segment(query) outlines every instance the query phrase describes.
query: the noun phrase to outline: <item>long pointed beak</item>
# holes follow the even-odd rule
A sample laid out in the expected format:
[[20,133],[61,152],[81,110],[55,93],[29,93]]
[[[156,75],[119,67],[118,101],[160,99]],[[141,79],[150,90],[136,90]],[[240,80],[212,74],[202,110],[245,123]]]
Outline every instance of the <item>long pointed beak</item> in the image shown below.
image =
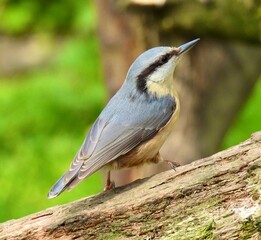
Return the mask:
[[178,47],[179,51],[177,55],[179,56],[191,49],[200,39],[201,38],[196,38],[198,39],[193,40]]

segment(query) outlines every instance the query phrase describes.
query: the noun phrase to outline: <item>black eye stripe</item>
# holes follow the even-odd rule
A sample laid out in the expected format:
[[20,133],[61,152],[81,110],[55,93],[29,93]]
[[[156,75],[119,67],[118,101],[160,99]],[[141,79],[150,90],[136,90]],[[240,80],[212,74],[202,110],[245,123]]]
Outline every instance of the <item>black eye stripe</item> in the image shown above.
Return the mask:
[[164,56],[161,60],[161,62],[165,63],[169,60],[168,56]]
[[173,55],[172,53],[168,53],[164,55],[163,55],[161,59],[159,61],[160,64],[162,65],[168,62],[169,60]]
[[176,51],[172,51],[165,54],[160,58],[151,64],[140,73],[137,77],[137,81],[136,85],[138,90],[142,92],[147,92],[147,87],[146,83],[147,77],[153,73],[156,69],[165,64],[176,54]]

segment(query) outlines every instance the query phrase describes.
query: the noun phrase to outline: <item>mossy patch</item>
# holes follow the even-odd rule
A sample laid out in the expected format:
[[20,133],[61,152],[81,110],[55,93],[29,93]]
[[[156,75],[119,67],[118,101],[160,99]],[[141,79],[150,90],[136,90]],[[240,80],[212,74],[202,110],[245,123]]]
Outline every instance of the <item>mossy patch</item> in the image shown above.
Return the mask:
[[241,238],[239,239],[245,240],[250,239],[254,234],[261,233],[261,218],[257,219],[249,219],[246,221],[242,223],[241,231],[239,237]]

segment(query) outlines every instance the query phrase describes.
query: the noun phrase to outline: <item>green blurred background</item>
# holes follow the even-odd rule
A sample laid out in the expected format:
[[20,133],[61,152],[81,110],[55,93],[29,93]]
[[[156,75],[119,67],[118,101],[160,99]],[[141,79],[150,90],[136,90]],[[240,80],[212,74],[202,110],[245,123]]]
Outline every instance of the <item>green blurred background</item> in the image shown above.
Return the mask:
[[[0,37],[4,36],[13,40],[18,38],[20,42],[27,41],[32,35],[38,45],[50,53],[40,64],[21,70],[0,74],[0,165],[1,169],[0,180],[0,222],[21,217],[48,207],[72,201],[98,192],[102,190],[103,181],[100,174],[96,173],[81,184],[70,193],[66,192],[56,199],[48,200],[46,196],[51,186],[67,168],[82,142],[90,125],[95,119],[106,103],[106,91],[102,77],[99,42],[96,32],[96,14],[95,9],[91,1],[80,0],[76,1],[67,0],[57,1],[10,0],[0,2]],[[261,82],[259,81],[248,101],[244,106],[224,140],[223,148],[227,148],[249,137],[251,133],[260,129],[261,113],[260,109],[261,97]],[[32,53],[28,52],[23,58],[30,58]]]

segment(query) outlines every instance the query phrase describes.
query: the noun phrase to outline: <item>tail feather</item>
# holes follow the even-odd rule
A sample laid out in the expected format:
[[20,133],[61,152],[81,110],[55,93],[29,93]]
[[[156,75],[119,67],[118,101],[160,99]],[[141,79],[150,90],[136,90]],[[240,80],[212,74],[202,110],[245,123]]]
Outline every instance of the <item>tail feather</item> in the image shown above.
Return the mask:
[[[53,185],[48,194],[48,197],[49,199],[54,198],[61,194],[64,190],[68,188],[73,181],[77,178],[79,170],[73,175],[72,176],[72,172],[69,171],[67,172]],[[68,179],[68,174],[71,177],[69,178]]]
[[49,199],[54,198],[61,194],[65,189],[67,189],[74,180],[77,179],[80,169],[84,161],[83,160],[79,161],[78,160],[77,156],[76,155],[75,160],[72,164],[70,170],[65,173],[57,182],[53,185],[48,194],[48,197]]
[[54,198],[61,194],[66,188],[68,186],[69,182],[66,182],[65,179],[66,174],[65,174],[53,185],[48,194],[48,197],[49,199]]
[[76,178],[72,179],[73,180],[69,183],[71,184],[68,184],[67,189],[69,191],[75,187],[77,185],[85,179],[79,179],[78,175]]

